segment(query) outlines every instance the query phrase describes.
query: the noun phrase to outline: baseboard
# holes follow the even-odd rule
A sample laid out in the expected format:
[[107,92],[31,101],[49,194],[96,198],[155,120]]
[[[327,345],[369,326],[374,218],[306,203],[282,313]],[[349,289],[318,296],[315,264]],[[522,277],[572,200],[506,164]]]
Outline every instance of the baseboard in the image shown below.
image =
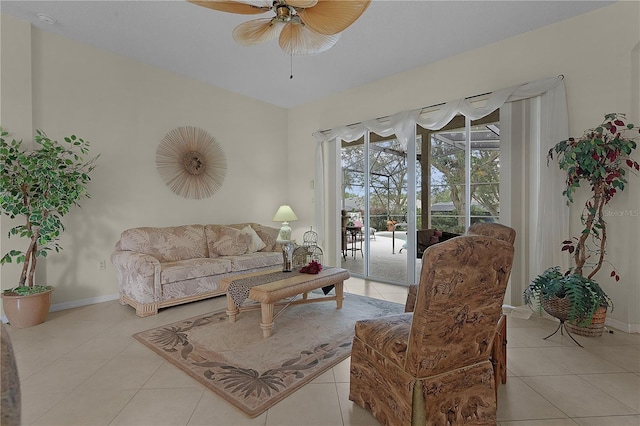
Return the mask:
[[605,321],[605,326],[609,326],[622,331],[626,333],[640,333],[640,324],[628,324],[618,320],[607,317]]
[[85,306],[100,303],[119,299],[119,295],[117,293],[115,294],[107,295],[91,298],[55,304],[51,305],[49,312],[53,312]]
[[[628,324],[618,320],[607,317],[605,321],[605,326],[611,327],[626,333],[640,333],[640,324]],[[502,307],[504,313],[514,313],[523,306],[518,307],[506,304],[503,304]],[[542,311],[541,315],[532,311],[536,316],[543,317],[552,320],[557,321],[557,319]]]
[[[115,294],[107,295],[91,298],[73,301],[54,304],[50,306],[49,312],[54,312],[69,309],[85,306],[91,305],[95,304],[119,299],[119,295],[117,293]],[[8,320],[5,315],[1,315],[0,319],[4,324],[8,323]]]

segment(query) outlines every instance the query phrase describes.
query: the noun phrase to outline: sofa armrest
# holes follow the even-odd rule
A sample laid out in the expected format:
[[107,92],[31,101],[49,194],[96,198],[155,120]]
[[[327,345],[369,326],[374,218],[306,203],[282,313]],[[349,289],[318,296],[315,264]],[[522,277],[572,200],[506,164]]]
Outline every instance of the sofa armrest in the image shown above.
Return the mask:
[[111,260],[117,272],[119,284],[119,292],[141,303],[149,303],[156,302],[161,300],[162,293],[160,281],[160,274],[161,268],[159,260],[152,256],[147,254],[137,252],[116,250],[112,253]]

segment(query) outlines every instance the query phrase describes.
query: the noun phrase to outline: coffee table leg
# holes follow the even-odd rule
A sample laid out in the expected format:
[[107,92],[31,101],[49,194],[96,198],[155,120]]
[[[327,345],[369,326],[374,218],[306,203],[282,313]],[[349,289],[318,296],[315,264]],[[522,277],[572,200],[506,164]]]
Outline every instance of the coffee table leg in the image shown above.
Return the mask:
[[260,326],[263,331],[263,338],[267,338],[270,337],[273,326],[273,317],[274,303],[261,303],[261,308],[262,320]]
[[236,316],[239,311],[239,310],[232,298],[228,293],[227,295],[227,308],[226,312],[229,318],[229,322],[233,323],[236,319]]
[[335,284],[335,289],[336,297],[335,295],[337,305],[337,309],[341,309],[342,307],[342,303],[344,299],[343,292],[343,283],[342,281],[340,282]]

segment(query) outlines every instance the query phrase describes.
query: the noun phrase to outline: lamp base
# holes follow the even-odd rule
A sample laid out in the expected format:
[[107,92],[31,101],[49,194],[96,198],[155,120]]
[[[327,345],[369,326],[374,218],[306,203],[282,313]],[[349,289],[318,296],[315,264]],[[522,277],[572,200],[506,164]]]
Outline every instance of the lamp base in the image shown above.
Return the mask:
[[287,242],[291,240],[291,229],[289,225],[287,221],[283,222],[276,240],[279,243],[283,243]]

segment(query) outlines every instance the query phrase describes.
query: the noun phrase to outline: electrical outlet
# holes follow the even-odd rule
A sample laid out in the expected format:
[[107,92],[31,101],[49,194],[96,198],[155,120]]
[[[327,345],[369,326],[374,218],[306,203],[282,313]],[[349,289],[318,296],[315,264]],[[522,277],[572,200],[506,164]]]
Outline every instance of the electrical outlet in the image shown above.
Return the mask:
[[106,262],[105,260],[101,260],[100,262],[99,260],[98,268],[101,270],[106,270]]

